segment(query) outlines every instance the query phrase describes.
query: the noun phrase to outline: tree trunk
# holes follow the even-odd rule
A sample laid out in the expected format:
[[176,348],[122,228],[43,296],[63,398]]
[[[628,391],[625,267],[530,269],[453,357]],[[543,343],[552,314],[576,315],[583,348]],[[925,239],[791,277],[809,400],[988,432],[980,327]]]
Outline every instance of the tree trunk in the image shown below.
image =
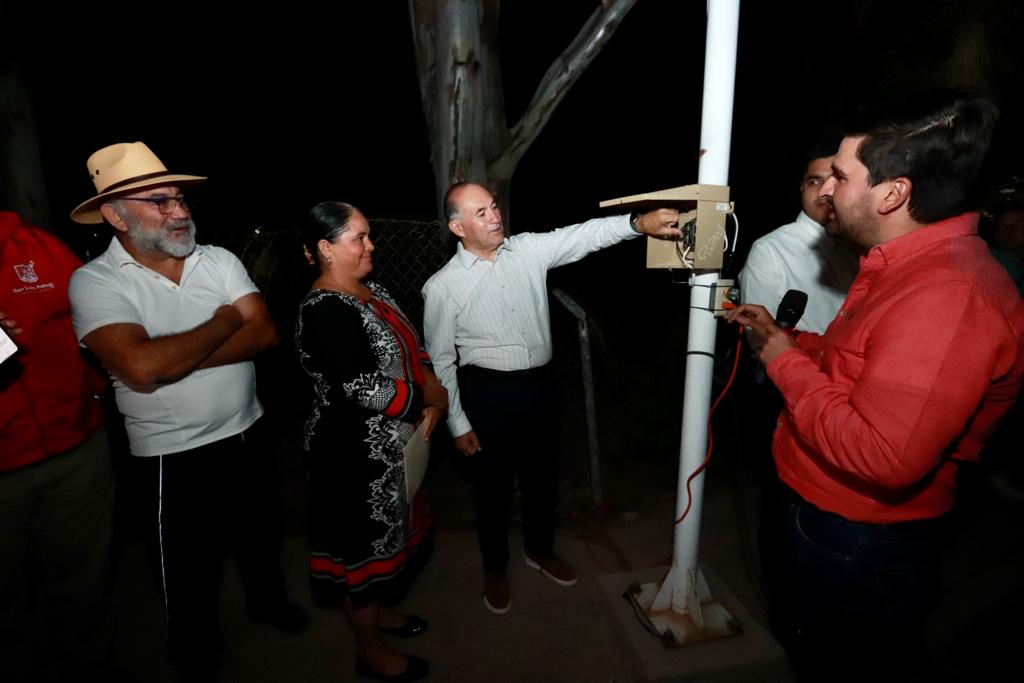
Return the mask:
[[[443,193],[453,182],[470,181],[488,185],[487,162],[495,147],[503,147],[508,135],[504,117],[504,98],[497,47],[498,0],[409,0],[422,102],[431,149],[432,163],[438,195],[438,215],[443,216],[441,204]],[[441,238],[445,239],[449,230],[442,224]]]
[[610,38],[620,21],[638,0],[605,0],[598,5],[575,39],[549,68],[522,118],[510,129],[505,119],[504,94],[498,50],[499,0],[409,0],[420,89],[438,195],[438,214],[442,216],[441,239],[446,240],[449,232],[444,224],[441,197],[450,185],[459,181],[477,182],[491,188],[504,214],[506,231],[510,226],[509,197],[512,176],[520,159],[546,124],[558,104]]

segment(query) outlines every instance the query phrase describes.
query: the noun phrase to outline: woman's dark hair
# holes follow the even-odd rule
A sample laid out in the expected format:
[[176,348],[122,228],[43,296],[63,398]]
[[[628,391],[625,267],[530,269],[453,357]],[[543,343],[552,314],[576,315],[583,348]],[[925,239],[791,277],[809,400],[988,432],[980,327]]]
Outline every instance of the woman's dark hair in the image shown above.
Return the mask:
[[320,258],[317,246],[320,240],[326,240],[332,242],[349,228],[348,224],[353,215],[360,212],[357,208],[348,203],[333,201],[323,201],[313,207],[304,220],[302,227],[302,241],[303,245],[313,259],[313,265],[317,264]]

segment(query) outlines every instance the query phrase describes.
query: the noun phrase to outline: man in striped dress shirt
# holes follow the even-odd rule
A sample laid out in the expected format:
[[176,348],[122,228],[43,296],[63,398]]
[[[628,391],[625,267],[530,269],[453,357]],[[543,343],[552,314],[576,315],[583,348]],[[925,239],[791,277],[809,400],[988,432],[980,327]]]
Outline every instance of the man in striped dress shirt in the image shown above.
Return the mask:
[[444,208],[449,228],[459,240],[456,255],[423,286],[425,340],[437,374],[450,395],[448,425],[458,450],[470,458],[477,489],[477,531],[484,569],[484,605],[495,614],[505,614],[511,606],[511,593],[506,571],[508,563],[508,518],[517,474],[523,494],[523,533],[526,564],[561,585],[572,586],[579,580],[575,573],[553,550],[554,516],[557,499],[557,420],[559,413],[549,365],[552,349],[546,278],[549,269],[577,261],[590,253],[641,234],[665,238],[679,238],[678,211],[663,208],[640,215],[599,218],[546,233],[525,233],[506,238],[500,212],[489,190],[475,183],[456,183],[446,193]]

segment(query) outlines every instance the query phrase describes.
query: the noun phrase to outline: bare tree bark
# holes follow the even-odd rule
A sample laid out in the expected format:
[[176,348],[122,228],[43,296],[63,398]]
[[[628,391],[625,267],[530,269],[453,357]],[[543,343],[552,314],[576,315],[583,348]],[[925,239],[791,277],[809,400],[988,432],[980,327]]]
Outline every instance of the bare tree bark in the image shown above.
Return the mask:
[[496,35],[499,0],[408,0],[412,20],[422,103],[431,149],[432,165],[439,194],[456,180],[471,180],[483,183],[487,181],[487,161],[491,147],[503,145],[501,133],[505,131],[503,91],[501,85]]
[[[574,40],[549,67],[525,113],[511,129],[506,122],[498,43],[499,0],[409,0],[420,89],[438,195],[438,213],[442,216],[440,196],[453,182],[472,181],[488,185],[499,201],[509,227],[509,188],[517,164],[547,123],[558,104],[612,36],[622,19],[638,0],[602,0]],[[441,225],[441,240],[447,239],[447,226]]]

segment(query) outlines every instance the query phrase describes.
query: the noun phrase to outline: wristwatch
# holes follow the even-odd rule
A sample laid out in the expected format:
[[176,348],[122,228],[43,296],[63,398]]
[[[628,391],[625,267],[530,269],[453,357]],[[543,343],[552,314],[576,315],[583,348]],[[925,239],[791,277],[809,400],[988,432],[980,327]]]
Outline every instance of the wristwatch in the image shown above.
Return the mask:
[[638,228],[637,224],[639,219],[640,214],[636,212],[632,212],[629,217],[629,222],[631,227],[635,232],[639,233],[641,232]]

